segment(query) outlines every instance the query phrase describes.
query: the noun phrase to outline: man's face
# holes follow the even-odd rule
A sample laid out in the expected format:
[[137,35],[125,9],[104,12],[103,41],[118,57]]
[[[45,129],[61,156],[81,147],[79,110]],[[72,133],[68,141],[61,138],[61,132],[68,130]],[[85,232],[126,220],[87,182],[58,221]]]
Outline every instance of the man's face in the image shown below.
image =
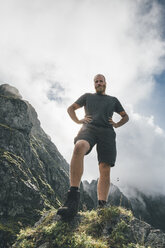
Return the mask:
[[95,77],[94,80],[95,87],[96,93],[101,94],[105,94],[106,84],[104,76],[100,75],[99,75]]

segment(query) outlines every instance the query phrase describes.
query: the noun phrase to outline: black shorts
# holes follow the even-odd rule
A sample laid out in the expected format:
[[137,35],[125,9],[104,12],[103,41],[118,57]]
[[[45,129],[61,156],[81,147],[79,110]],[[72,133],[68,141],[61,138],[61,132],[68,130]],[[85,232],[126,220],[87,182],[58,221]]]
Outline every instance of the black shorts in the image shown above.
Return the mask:
[[103,162],[109,164],[112,168],[115,164],[117,151],[116,153],[116,134],[114,130],[110,128],[97,127],[93,125],[85,124],[84,124],[82,128],[80,130],[77,135],[74,139],[74,144],[79,140],[85,140],[90,144],[90,148],[86,155],[90,153],[90,152],[96,143],[97,155],[98,161],[99,163]]

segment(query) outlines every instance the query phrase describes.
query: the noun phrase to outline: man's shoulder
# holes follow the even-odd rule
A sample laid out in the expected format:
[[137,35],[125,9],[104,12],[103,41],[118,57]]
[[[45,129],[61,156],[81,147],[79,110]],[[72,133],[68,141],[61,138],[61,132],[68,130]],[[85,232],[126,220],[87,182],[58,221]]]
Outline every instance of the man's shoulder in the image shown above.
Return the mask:
[[[96,97],[101,96],[96,93],[84,93],[83,96],[85,97],[89,97],[96,98],[94,97],[98,98]],[[117,102],[116,101],[118,100],[117,97],[105,94],[106,95],[102,95],[104,96],[109,100]]]
[[96,97],[100,96],[104,96],[108,98],[114,99],[118,99],[115,97],[110,95],[104,94],[106,95],[102,95],[95,93],[86,93],[83,95]]
[[113,99],[117,98],[115,96],[107,95],[106,96],[112,99]]
[[85,93],[81,96],[87,97],[85,98],[90,97],[94,97],[95,95],[95,93]]
[[85,93],[81,96],[85,96],[94,95],[92,93]]
[[109,95],[106,95],[108,99],[113,100],[111,101],[116,101],[117,99],[117,97]]

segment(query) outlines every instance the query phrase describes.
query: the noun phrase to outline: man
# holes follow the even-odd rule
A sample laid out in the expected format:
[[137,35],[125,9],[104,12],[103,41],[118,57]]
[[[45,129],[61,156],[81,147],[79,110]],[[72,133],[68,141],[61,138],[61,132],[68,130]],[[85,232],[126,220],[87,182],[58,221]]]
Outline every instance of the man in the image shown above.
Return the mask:
[[[91,93],[87,93],[83,95],[75,102],[68,108],[68,112],[72,120],[78,124],[83,124],[83,125],[78,134],[73,141],[75,145],[71,161],[70,168],[70,189],[68,192],[67,199],[63,207],[59,208],[57,214],[64,218],[73,218],[77,214],[80,196],[79,188],[83,171],[83,160],[85,155],[89,154],[95,144],[96,144],[97,153],[99,168],[100,175],[97,186],[98,200],[99,207],[104,207],[106,203],[109,191],[110,183],[110,169],[115,165],[116,155],[116,140],[115,142],[116,135],[114,129],[119,127],[125,124],[129,119],[127,114],[121,104],[116,97],[113,97],[105,94],[106,86],[106,81],[105,77],[101,74],[97,74],[94,78],[94,82],[96,93],[92,94]],[[85,116],[83,119],[79,120],[76,115],[75,110],[84,106],[85,110]],[[120,121],[116,123],[112,120],[113,112],[118,113],[121,117]]]

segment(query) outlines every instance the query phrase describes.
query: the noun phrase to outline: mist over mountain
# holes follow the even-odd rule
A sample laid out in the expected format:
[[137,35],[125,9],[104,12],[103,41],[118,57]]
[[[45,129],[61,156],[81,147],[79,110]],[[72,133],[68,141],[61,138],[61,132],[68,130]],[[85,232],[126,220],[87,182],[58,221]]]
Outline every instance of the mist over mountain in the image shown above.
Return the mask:
[[[108,200],[107,201],[108,205],[117,206],[121,206],[125,208],[133,210],[131,204],[126,196],[122,193],[118,187],[111,183],[110,187],[110,191],[108,196]],[[83,183],[84,189],[90,196],[93,199],[95,208],[96,208],[98,204],[97,191],[97,186],[98,180],[92,180],[90,184],[88,181],[84,180]]]
[[145,221],[150,224],[156,228],[163,230],[165,233],[165,195],[161,194],[153,195],[147,195],[137,189],[134,189],[134,196],[132,196],[128,198],[132,206],[133,212],[136,217]]
[[[163,194],[151,195],[147,195],[143,192],[138,190],[139,189],[132,188],[131,193],[126,195],[122,193],[120,189],[118,187],[111,183],[110,188],[109,196],[108,197],[107,204],[111,206],[121,206],[127,209],[128,209],[132,210],[134,214],[137,218],[145,221],[150,224],[154,227],[160,229],[165,232],[165,197]],[[99,180],[92,180],[90,184],[88,181],[83,181],[84,190],[87,191],[90,196],[93,200],[96,208],[97,204],[97,181]]]

